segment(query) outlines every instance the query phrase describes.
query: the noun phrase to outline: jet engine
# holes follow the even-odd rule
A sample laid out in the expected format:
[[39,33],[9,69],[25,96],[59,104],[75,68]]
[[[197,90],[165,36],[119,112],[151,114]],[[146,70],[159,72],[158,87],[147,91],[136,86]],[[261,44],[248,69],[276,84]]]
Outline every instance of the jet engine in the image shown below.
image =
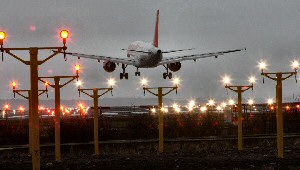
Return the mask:
[[179,70],[180,70],[181,66],[181,63],[179,62],[174,62],[176,63],[172,63],[168,64],[168,68],[172,71],[175,72]]
[[116,64],[114,62],[106,61],[103,63],[103,69],[107,72],[113,72],[116,68]]

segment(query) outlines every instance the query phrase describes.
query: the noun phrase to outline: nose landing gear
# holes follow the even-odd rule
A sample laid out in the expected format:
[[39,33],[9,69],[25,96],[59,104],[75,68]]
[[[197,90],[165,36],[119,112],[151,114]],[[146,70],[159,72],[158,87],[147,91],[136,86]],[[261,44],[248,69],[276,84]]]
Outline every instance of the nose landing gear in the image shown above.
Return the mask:
[[135,71],[135,76],[140,76],[140,73],[138,69],[139,69],[138,67],[136,73]]

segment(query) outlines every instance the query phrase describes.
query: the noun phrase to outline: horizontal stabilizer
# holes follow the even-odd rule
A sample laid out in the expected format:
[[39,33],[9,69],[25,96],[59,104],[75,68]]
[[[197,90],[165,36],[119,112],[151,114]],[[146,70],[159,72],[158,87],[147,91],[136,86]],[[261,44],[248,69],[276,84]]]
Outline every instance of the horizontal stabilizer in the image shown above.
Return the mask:
[[164,51],[161,53],[171,53],[185,51],[193,50],[196,48],[191,48],[190,49],[186,49],[174,50]]
[[146,51],[136,50],[122,49],[121,50],[133,52],[137,52],[150,54],[152,52]]

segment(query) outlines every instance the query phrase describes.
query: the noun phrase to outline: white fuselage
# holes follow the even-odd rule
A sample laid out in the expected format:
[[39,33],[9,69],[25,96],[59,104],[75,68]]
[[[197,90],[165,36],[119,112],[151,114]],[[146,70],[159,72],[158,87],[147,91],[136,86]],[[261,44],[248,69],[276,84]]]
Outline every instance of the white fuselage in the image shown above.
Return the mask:
[[128,57],[133,58],[134,62],[134,66],[138,68],[149,68],[156,67],[158,64],[162,59],[162,54],[161,50],[153,45],[153,44],[140,41],[135,41],[128,46],[127,55]]

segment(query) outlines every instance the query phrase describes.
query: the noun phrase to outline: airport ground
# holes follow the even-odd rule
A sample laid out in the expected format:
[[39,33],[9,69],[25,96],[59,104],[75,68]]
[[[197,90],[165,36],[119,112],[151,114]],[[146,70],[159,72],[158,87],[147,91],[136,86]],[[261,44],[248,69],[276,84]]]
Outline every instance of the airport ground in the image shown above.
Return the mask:
[[[260,143],[256,145],[248,145],[242,152],[224,142],[221,146],[219,142],[208,141],[197,143],[180,145],[172,144],[174,145],[166,144],[166,152],[162,154],[157,154],[157,144],[147,144],[147,148],[141,146],[141,144],[136,145],[130,144],[120,146],[110,146],[111,151],[107,145],[102,146],[102,153],[98,156],[93,155],[93,145],[75,146],[70,148],[66,146],[62,148],[62,162],[54,162],[54,147],[41,147],[41,169],[57,170],[66,169],[131,169],[141,169],[145,170],[164,169],[268,169],[300,169],[300,139],[286,141],[285,154],[285,159],[277,159],[276,144],[273,139],[268,142]],[[13,149],[11,150],[1,151],[0,158],[0,169],[23,169],[21,170],[31,169],[31,158],[28,154],[28,149]]]
[[[244,151],[238,151],[236,146],[237,144],[236,125],[232,122],[225,122],[223,114],[200,114],[195,113],[183,114],[170,114],[165,116],[165,124],[164,129],[165,141],[164,154],[158,154],[157,149],[157,118],[148,114],[131,116],[111,117],[102,117],[100,120],[100,156],[93,155],[94,151],[93,140],[93,119],[88,117],[84,118],[65,118],[61,120],[62,140],[62,162],[55,162],[54,147],[54,124],[52,118],[41,118],[41,169],[144,169],[142,170],[153,169],[300,169],[300,145],[299,114],[298,110],[291,110],[285,113],[285,138],[284,143],[285,159],[277,159],[276,140],[276,123],[275,114],[269,111],[246,116],[244,131]],[[0,169],[31,169],[31,158],[28,153],[28,118],[21,123],[19,119],[6,120],[4,119],[0,121],[1,130],[0,137]]]

